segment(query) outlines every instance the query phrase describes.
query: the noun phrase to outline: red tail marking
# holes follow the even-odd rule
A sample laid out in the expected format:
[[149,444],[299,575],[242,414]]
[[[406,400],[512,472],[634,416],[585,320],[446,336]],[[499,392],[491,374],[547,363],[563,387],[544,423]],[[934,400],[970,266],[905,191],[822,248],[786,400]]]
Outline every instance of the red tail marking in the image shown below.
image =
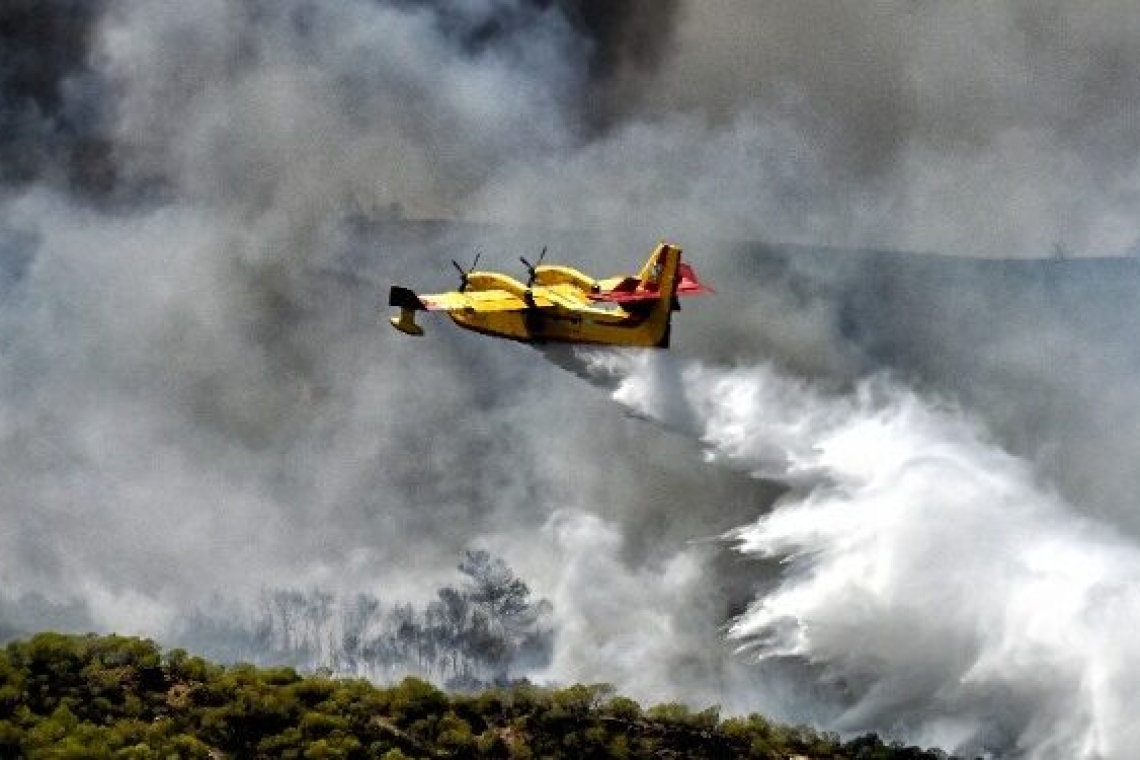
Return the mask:
[[681,262],[679,266],[680,281],[677,288],[677,295],[700,295],[713,293],[714,291],[700,282],[693,268],[688,264]]

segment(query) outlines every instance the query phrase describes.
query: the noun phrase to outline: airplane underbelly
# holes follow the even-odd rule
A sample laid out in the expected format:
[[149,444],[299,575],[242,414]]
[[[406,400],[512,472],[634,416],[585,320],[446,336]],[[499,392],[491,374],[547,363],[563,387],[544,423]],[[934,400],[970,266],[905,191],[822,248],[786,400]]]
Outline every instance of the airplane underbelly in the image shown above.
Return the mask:
[[524,312],[489,312],[485,313],[473,312],[466,313],[460,312],[452,312],[450,316],[455,323],[461,327],[478,332],[516,340],[531,340],[524,317]]
[[449,315],[458,326],[481,333],[524,342],[570,342],[633,345],[654,345],[655,341],[647,334],[643,340],[642,331],[637,324],[623,324],[601,323],[573,314],[550,314],[534,311],[511,311],[507,312],[453,312]]

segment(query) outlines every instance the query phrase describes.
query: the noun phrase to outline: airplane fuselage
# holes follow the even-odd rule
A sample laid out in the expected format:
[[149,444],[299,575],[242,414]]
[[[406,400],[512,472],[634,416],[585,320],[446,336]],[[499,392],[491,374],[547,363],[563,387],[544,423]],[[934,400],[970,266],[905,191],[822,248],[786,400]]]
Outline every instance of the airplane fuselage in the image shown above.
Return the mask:
[[594,281],[572,268],[560,267],[540,267],[534,287],[529,288],[510,276],[492,272],[472,272],[468,278],[468,290],[500,290],[508,292],[530,303],[537,294],[554,306],[517,311],[482,312],[473,309],[449,311],[449,317],[460,327],[484,334],[529,343],[564,342],[654,347],[667,344],[671,303],[667,300],[664,306],[643,304],[636,308],[606,308],[592,303],[586,296]]
[[660,345],[667,332],[667,324],[658,325],[651,321],[646,314],[622,313],[618,314],[600,313],[584,313],[585,310],[563,311],[557,308],[520,312],[450,312],[450,318],[460,327],[484,334],[525,342],[572,342],[602,344],[614,344],[651,347]]
[[676,307],[679,289],[688,295],[702,288],[681,261],[681,248],[660,242],[638,275],[596,280],[567,266],[528,266],[530,280],[525,284],[503,272],[463,271],[459,291],[419,296],[408,288],[392,286],[388,305],[400,308],[400,315],[389,320],[395,328],[408,335],[423,335],[413,316],[419,311],[446,311],[457,326],[479,333],[529,343],[564,342],[663,348],[669,344],[671,313]]

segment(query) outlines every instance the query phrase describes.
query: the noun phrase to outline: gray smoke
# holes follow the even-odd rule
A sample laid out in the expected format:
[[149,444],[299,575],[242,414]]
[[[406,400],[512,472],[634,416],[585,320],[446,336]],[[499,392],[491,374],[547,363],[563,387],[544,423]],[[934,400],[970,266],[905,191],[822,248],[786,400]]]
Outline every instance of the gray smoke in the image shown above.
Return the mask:
[[[30,19],[3,26],[4,65],[0,80],[7,155],[32,158],[6,179],[0,209],[0,563],[5,627],[92,627],[159,634],[219,593],[253,607],[268,587],[421,602],[447,581],[462,550],[482,547],[502,556],[554,607],[555,651],[541,678],[607,680],[643,699],[679,699],[836,724],[830,687],[800,660],[753,664],[722,639],[727,624],[781,579],[777,561],[737,557],[714,538],[763,514],[783,490],[734,467],[706,467],[696,441],[625,416],[605,396],[525,347],[487,341],[434,321],[418,342],[389,331],[378,315],[391,281],[437,291],[454,286],[448,262],[484,250],[486,264],[500,269],[549,243],[551,256],[606,275],[636,267],[658,237],[673,237],[718,293],[677,315],[674,350],[730,365],[765,358],[842,393],[882,369],[983,415],[998,444],[1029,461],[1072,507],[1135,537],[1134,431],[1139,418],[1132,262],[974,262],[853,252],[874,245],[998,257],[1129,251],[1140,234],[1135,215],[1134,57],[1126,4],[993,4],[980,11],[944,2],[875,4],[702,2],[270,2],[219,0],[177,6],[118,0],[101,4],[36,4],[68,22],[48,36]],[[78,154],[92,156],[97,182],[71,180]],[[860,724],[895,732],[888,710]]]
[[97,73],[87,65],[86,57],[94,23],[103,7],[101,2],[67,1],[40,3],[29,0],[13,0],[0,8],[0,128],[5,136],[0,148],[0,179],[6,184],[42,179],[85,192],[107,193],[114,180],[97,89],[100,84]]
[[[1134,211],[1137,183],[1135,85],[1140,62],[1133,45],[1137,21],[1129,3],[1109,0],[1079,5],[1005,0],[979,9],[952,2],[896,2],[840,5],[822,0],[754,3],[744,0],[683,3],[669,50],[651,76],[630,75],[640,88],[651,93],[618,128],[568,158],[562,154],[538,166],[529,160],[491,188],[490,208],[517,210],[519,219],[583,219],[593,224],[623,225],[632,220],[653,229],[698,230],[722,236],[803,241],[810,244],[874,246],[998,257],[1046,255],[1056,248],[1102,255],[1132,250],[1139,236]],[[510,180],[523,183],[526,193],[515,193]],[[556,173],[560,182],[542,182]]]

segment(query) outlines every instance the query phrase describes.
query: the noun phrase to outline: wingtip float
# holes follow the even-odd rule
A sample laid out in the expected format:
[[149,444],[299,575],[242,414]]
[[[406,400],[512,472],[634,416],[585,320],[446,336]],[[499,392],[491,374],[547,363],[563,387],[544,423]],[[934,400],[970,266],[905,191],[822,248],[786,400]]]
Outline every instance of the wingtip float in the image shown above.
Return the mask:
[[399,309],[399,315],[389,319],[394,328],[408,335],[421,336],[425,330],[414,320],[417,311],[445,311],[459,327],[492,336],[530,343],[559,342],[668,348],[672,313],[679,309],[679,298],[713,292],[699,281],[693,269],[682,261],[682,248],[662,241],[657,246],[636,276],[620,276],[597,280],[565,265],[542,265],[545,248],[536,265],[522,259],[528,273],[526,284],[499,272],[465,270],[456,263],[462,277],[457,291],[422,296],[402,286],[392,286],[388,305]]

